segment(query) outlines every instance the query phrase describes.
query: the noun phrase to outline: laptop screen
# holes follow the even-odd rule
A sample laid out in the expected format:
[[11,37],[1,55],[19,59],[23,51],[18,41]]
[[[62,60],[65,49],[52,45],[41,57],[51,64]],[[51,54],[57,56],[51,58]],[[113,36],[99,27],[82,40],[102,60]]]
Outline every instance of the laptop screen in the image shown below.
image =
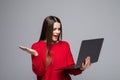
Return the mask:
[[104,38],[98,38],[96,39],[83,40],[82,42],[81,45],[79,52],[77,61],[76,66],[76,67],[80,67],[79,68],[83,66],[81,65],[84,61],[87,56],[90,56],[91,60],[91,63],[94,63],[98,61],[99,56],[102,46]]

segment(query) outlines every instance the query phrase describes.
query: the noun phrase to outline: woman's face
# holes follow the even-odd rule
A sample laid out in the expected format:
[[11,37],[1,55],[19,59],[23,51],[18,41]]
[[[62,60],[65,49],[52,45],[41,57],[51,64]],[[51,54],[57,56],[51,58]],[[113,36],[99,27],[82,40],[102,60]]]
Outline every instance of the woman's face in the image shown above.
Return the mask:
[[60,27],[60,23],[56,22],[55,22],[53,26],[53,30],[52,41],[56,43],[58,40],[59,36],[61,32]]

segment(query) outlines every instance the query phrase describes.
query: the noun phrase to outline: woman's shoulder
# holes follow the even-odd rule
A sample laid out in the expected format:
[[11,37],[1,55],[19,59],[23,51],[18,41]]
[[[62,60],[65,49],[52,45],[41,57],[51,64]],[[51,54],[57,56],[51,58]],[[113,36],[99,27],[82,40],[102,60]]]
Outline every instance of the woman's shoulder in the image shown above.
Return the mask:
[[36,41],[38,42],[34,42],[32,45],[32,47],[37,47],[45,45],[45,42],[43,41]]
[[68,41],[64,41],[66,40],[62,41],[64,40],[60,41],[62,43],[68,44]]
[[67,41],[60,41],[60,43],[62,43],[64,45],[69,46],[69,42]]

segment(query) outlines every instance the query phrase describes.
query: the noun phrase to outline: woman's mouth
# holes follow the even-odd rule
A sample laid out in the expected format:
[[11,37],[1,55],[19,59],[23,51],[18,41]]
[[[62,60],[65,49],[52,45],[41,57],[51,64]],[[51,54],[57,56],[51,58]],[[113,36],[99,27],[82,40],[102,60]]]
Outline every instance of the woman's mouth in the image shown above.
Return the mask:
[[52,39],[53,41],[57,41],[59,36],[60,35],[53,35]]

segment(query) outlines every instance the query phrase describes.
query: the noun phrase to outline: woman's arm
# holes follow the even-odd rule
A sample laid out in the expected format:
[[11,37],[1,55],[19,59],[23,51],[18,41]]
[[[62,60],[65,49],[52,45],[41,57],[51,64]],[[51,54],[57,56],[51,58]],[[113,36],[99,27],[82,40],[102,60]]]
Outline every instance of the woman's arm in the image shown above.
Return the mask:
[[38,76],[43,76],[45,73],[45,64],[41,55],[40,56],[40,52],[38,52],[39,48],[39,46],[36,46],[34,43],[31,48],[37,51],[38,55],[38,56],[31,55],[33,56],[31,56],[32,62],[32,69],[34,73]]
[[23,46],[19,46],[19,48],[23,50],[24,51],[25,51],[30,54],[31,54],[32,64],[32,69],[35,74],[39,76],[42,76],[45,72],[45,68],[44,70],[45,67],[42,59],[40,55],[37,51],[37,49],[36,45],[32,45],[32,48],[25,47]]

